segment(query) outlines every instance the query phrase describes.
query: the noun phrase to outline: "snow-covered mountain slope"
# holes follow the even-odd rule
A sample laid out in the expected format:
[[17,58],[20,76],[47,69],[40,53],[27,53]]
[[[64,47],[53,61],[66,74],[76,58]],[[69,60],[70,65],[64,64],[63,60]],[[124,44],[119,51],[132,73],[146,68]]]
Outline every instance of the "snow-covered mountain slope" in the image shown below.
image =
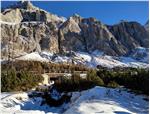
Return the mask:
[[148,98],[145,96],[132,94],[127,92],[127,91],[120,88],[114,89],[107,88],[103,87],[97,87],[81,92],[74,92],[72,93],[71,102],[70,102],[59,107],[50,107],[47,105],[40,105],[42,100],[43,99],[39,97],[32,99],[34,98],[29,98],[26,93],[14,93],[16,94],[2,93],[1,96],[1,104],[0,106],[2,110],[3,114],[46,114],[95,114],[99,113],[104,114],[117,114],[115,113],[124,114],[133,114],[137,113],[142,114],[148,114],[148,101],[144,100],[144,98]]
[[136,49],[131,52],[130,56],[139,61],[148,63],[149,61],[149,49],[148,48],[138,47]]
[[50,61],[46,58],[41,57],[38,52],[32,52],[34,53],[27,54],[23,56],[18,58],[20,60],[25,60],[38,61],[46,62]]
[[[85,65],[89,67],[94,67],[94,68],[98,65],[105,67],[111,68],[116,67],[133,67],[137,68],[138,67],[143,68],[147,68],[149,65],[149,56],[148,49],[146,49],[142,48],[142,50],[134,51],[137,52],[126,57],[124,56],[120,57],[110,56],[103,54],[103,52],[95,51],[94,52],[90,54],[85,52],[73,52],[73,54],[71,55],[66,56],[58,55],[47,52],[43,52],[39,53],[35,52],[28,54],[18,58],[16,59],[23,60],[29,60],[50,62],[61,63],[66,63],[73,64],[71,63],[77,64],[81,64]],[[144,51],[144,52],[142,51],[143,49]]]

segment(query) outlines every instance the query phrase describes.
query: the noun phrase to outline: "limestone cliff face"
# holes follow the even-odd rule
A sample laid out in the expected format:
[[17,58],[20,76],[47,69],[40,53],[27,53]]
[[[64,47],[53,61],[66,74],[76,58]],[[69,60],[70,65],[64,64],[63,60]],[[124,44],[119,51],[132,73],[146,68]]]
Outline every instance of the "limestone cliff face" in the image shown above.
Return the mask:
[[74,15],[71,17],[64,23],[63,24],[60,29],[61,34],[60,43],[61,49],[64,49],[61,51],[72,51],[70,50],[78,51],[83,50],[81,51],[86,51],[91,52],[95,50],[97,50],[104,51],[106,54],[111,55],[124,55],[128,53],[132,50],[136,48],[141,46],[144,47],[148,47],[148,33],[143,26],[136,22],[122,22],[118,24],[111,26],[107,26],[102,23],[94,18],[83,18],[77,15]]
[[114,35],[118,42],[120,42],[120,43],[124,48],[125,46],[125,48],[127,52],[131,50],[137,48],[135,47],[140,47],[140,46],[144,47],[148,47],[148,33],[144,27],[145,26],[143,26],[136,22],[122,22],[120,23],[112,26],[108,26],[109,29],[112,34]]
[[136,22],[122,22],[118,24],[110,26],[104,24],[93,17],[89,18],[83,18],[76,14],[70,17],[65,21],[64,18],[58,16],[47,12],[34,6],[28,0],[23,2],[18,2],[17,4],[13,5],[6,9],[1,12],[1,30],[2,38],[1,36],[2,57],[7,55],[10,49],[14,56],[18,56],[22,53],[26,52],[28,53],[36,51],[40,52],[44,50],[55,53],[64,53],[72,51],[85,51],[90,53],[95,50],[103,51],[105,54],[118,56],[119,55],[124,55],[128,53],[137,47],[148,47],[148,32],[143,26]]
[[16,23],[25,22],[34,21],[39,22],[37,21],[48,22],[54,22],[59,23],[64,21],[63,18],[59,17],[58,16],[45,11],[45,10],[40,9],[37,7],[33,6],[33,4],[32,3],[28,1],[23,1],[25,2],[18,2],[15,4],[11,6],[6,9],[4,9],[1,13],[1,21],[8,22]]
[[31,23],[21,23],[13,25],[6,24],[2,24],[1,27],[1,33],[2,37],[1,41],[2,47],[2,51],[7,51],[7,49],[8,45],[12,47],[13,47],[16,52],[16,54],[24,52],[30,53],[31,52],[36,51],[40,52],[42,50],[51,51],[49,52],[57,53],[59,52],[58,45],[58,30],[55,24],[56,23],[50,23],[52,22],[46,23],[42,22],[36,23],[29,22]]
[[16,6],[11,6],[10,9],[8,9],[4,10],[1,14],[1,30],[2,36],[1,40],[2,50],[2,56],[4,56],[8,54],[8,48],[10,48],[15,52],[13,52],[16,56],[24,52],[30,53],[31,52],[36,51],[40,52],[41,50],[45,50],[57,53],[59,52],[58,45],[58,26],[65,21],[61,18],[55,15],[49,13],[34,6],[29,2],[25,1],[26,2],[20,2],[15,5]]

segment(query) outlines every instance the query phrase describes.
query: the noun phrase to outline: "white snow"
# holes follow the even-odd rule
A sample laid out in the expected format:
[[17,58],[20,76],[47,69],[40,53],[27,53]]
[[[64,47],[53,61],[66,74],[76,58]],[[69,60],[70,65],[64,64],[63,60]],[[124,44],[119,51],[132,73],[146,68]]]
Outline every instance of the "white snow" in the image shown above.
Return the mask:
[[110,56],[101,56],[99,57],[94,57],[92,62],[96,68],[97,65],[105,66],[104,67],[112,68],[118,66],[119,66],[123,67],[127,65],[119,61],[114,59]]
[[51,56],[53,56],[53,53],[47,52],[48,51],[45,51],[41,52],[41,54]]
[[[114,89],[102,87],[95,87],[93,88],[85,91],[79,92],[74,92],[72,93],[71,102],[70,102],[59,107],[49,107],[47,104],[40,106],[42,99],[41,97],[31,98],[29,98],[25,92],[23,93],[1,93],[1,103],[0,107],[3,114],[63,114],[95,114],[99,113],[106,114],[137,114],[135,113],[142,114],[148,114],[148,109],[149,109],[148,105],[148,101],[147,101],[142,98],[148,98],[147,96],[141,95],[130,94],[128,91],[122,88],[118,88]],[[54,92],[55,95],[58,92]]]
[[91,53],[95,56],[101,56],[105,53],[104,52],[97,50],[96,50]]
[[89,67],[97,67],[95,66],[99,65],[110,68],[117,67],[135,67],[146,68],[150,65],[148,63],[142,62],[141,62],[130,57],[116,57],[105,55],[101,52],[98,52],[97,51],[93,52],[92,54],[90,54],[83,52],[77,52],[75,57],[77,61],[78,60],[79,61],[80,59],[80,63],[84,64]]
[[[71,63],[77,64],[81,64],[85,65],[89,67],[95,68],[97,65],[101,65],[101,66],[110,68],[117,67],[127,67],[144,68],[148,68],[149,66],[149,60],[148,55],[149,57],[148,49],[142,48],[139,49],[143,52],[137,51],[136,52],[138,53],[133,53],[136,55],[132,56],[124,56],[118,57],[105,55],[103,52],[96,50],[90,54],[85,52],[74,52],[74,55],[70,56],[64,56],[57,54],[52,53],[44,51],[39,53],[38,52],[34,52],[29,54],[27,54],[16,59],[23,60],[30,60],[46,62],[64,63],[73,64]],[[136,56],[138,56],[143,56],[140,58]]]
[[141,62],[143,62],[148,63],[149,61],[149,49],[147,48],[142,47],[138,47],[134,50],[133,51],[130,56],[135,59]]
[[39,54],[38,52],[32,52],[34,53],[27,54],[16,59],[21,60],[31,60],[29,61],[33,60],[31,61],[36,61],[49,62],[49,60],[45,58],[42,58]]
[[13,22],[15,23],[12,22],[0,21],[0,24],[12,25],[16,25],[20,23]]
[[149,63],[146,63],[149,61],[143,62],[141,62],[130,57],[121,57],[119,58],[121,62],[125,63],[127,66],[128,67],[132,67],[139,68],[137,67],[142,68],[148,68],[149,67]]
[[92,58],[88,53],[82,52],[77,52],[76,54],[76,58],[77,57],[85,61],[89,62],[93,59]]
[[[44,51],[44,52],[37,53],[39,52],[35,52],[28,54],[27,54],[16,59],[21,60],[31,60],[36,61],[49,62],[49,61],[57,63],[68,63],[72,64],[73,61],[76,64],[83,64],[89,67],[97,67],[95,66],[99,65],[110,68],[117,67],[133,67],[138,68],[136,67],[144,68],[148,68],[149,64],[147,59],[144,58],[143,62],[142,60],[139,61],[135,59],[132,57],[116,57],[105,55],[102,52],[98,52],[96,51],[91,54],[84,52],[75,52],[75,55],[71,57],[67,56],[55,55],[52,53]],[[145,63],[144,61],[145,59]]]
[[40,53],[39,53],[42,58],[47,58],[45,59],[51,60],[51,59],[53,55],[53,53],[48,52],[44,51]]
[[57,56],[53,61],[53,62],[58,63],[68,63],[70,59],[69,57],[65,56]]
[[142,98],[143,96],[134,95],[122,90],[120,92],[119,89],[113,89],[101,87],[96,87],[92,89],[86,91],[73,93],[72,102],[69,108],[64,114],[95,114],[99,113],[106,114],[114,114],[118,113],[123,114],[130,114],[139,113],[144,114],[148,113],[148,102],[143,100]]
[[65,17],[59,16],[59,18],[60,18],[62,22],[64,22],[68,19]]
[[41,97],[31,98],[28,97],[27,93],[15,93],[17,94],[13,94],[7,95],[9,96],[1,99],[1,103],[0,107],[2,112],[2,114],[46,114],[44,113],[49,114],[54,114],[60,112],[61,112],[62,108],[49,107],[48,105],[43,105],[41,106],[42,99]]

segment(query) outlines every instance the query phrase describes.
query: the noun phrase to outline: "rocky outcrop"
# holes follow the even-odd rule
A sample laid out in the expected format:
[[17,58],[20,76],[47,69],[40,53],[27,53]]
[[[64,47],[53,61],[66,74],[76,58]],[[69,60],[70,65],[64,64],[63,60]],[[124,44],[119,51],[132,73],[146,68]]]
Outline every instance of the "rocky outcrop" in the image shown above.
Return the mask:
[[127,53],[132,50],[136,48],[137,47],[148,47],[149,39],[148,40],[149,35],[148,37],[148,33],[145,29],[144,26],[143,26],[136,22],[122,22],[120,23],[112,26],[108,26],[109,31],[113,34],[116,39],[122,46],[125,50],[126,54]]
[[[32,22],[30,23],[21,23],[13,25],[6,24],[2,24],[1,27],[2,43],[1,41],[2,46],[2,50],[7,52],[8,50],[7,48],[8,46],[14,49],[17,55],[18,54],[24,52],[30,53],[31,52],[36,51],[40,52],[41,50],[45,50],[53,52],[57,52],[59,51],[58,48],[58,31],[56,26],[55,23],[50,23],[52,22],[46,23],[42,22],[36,23],[32,23]],[[6,50],[3,50],[4,49]]]
[[74,15],[71,17],[64,23],[63,24],[60,29],[61,36],[60,39],[60,44],[62,51],[72,51],[70,50],[77,51],[86,51],[91,52],[95,50],[99,50],[105,52],[105,54],[112,55],[124,55],[128,53],[130,51],[140,46],[144,47],[148,47],[148,33],[143,26],[136,22],[122,22],[118,24],[111,26],[107,26],[102,23],[94,18],[83,18],[78,15]]
[[78,15],[74,15],[68,19],[60,28],[61,37],[60,38],[60,45],[62,50],[63,48],[63,51],[86,51],[91,52],[95,50],[100,50],[112,55],[117,55],[117,53],[121,51],[119,48],[112,49],[116,46],[119,45],[117,41],[114,37],[109,31],[106,26],[99,21],[94,18],[86,18],[88,19],[83,18]]
[[57,53],[59,52],[58,45],[58,28],[60,25],[60,24],[65,20],[55,15],[49,13],[34,6],[29,2],[25,1],[26,2],[20,2],[18,3],[14,6],[12,6],[8,9],[4,10],[1,14],[1,30],[2,36],[1,41],[2,53],[2,57],[8,55],[8,51],[9,51],[15,55],[13,56],[16,56],[24,52],[30,53],[31,52],[36,51],[40,52],[41,50],[45,50]]
[[1,41],[2,57],[7,56],[9,51],[16,56],[25,52],[29,53],[32,52],[37,51],[39,52],[45,50],[54,53],[63,53],[75,51],[83,51],[91,53],[96,50],[103,51],[105,54],[118,56],[119,55],[124,55],[128,53],[137,47],[148,47],[148,32],[143,26],[136,22],[122,22],[118,24],[112,26],[106,25],[94,18],[93,17],[89,18],[83,18],[76,14],[70,17],[65,21],[64,18],[58,16],[47,12],[32,5],[32,3],[27,1],[22,2],[18,2],[17,4],[13,5],[6,9],[1,12],[1,30],[2,36]]
[[16,23],[25,22],[33,21],[40,22],[38,21],[43,22],[51,22],[60,23],[64,21],[65,20],[61,17],[58,17],[58,16],[45,11],[46,10],[39,9],[39,8],[34,6],[33,4],[32,6],[32,3],[28,1],[23,1],[25,2],[18,2],[15,4],[6,9],[1,12],[1,21],[8,22]]

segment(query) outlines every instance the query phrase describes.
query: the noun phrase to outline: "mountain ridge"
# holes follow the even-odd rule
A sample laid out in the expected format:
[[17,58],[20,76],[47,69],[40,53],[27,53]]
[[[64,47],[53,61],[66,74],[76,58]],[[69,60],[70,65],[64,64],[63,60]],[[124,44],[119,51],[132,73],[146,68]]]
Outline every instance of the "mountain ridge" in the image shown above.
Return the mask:
[[[14,56],[16,56],[21,53],[26,52],[28,53],[36,51],[40,52],[41,51],[47,51],[55,53],[60,53],[62,54],[67,52],[75,51],[92,52],[96,50],[103,51],[106,55],[120,56],[125,55],[131,51],[138,47],[144,47],[148,48],[148,31],[140,24],[136,22],[122,22],[118,24],[112,25],[108,25],[104,24],[100,21],[92,17],[88,18],[84,18],[77,14],[73,15],[66,20],[65,19],[34,6],[31,2],[26,1],[24,2],[18,2],[18,4],[10,7],[11,8],[6,9],[1,13],[2,45],[2,56],[6,56],[8,54],[7,50],[9,45],[14,47],[13,53],[15,53]],[[11,41],[15,39],[15,42]]]

